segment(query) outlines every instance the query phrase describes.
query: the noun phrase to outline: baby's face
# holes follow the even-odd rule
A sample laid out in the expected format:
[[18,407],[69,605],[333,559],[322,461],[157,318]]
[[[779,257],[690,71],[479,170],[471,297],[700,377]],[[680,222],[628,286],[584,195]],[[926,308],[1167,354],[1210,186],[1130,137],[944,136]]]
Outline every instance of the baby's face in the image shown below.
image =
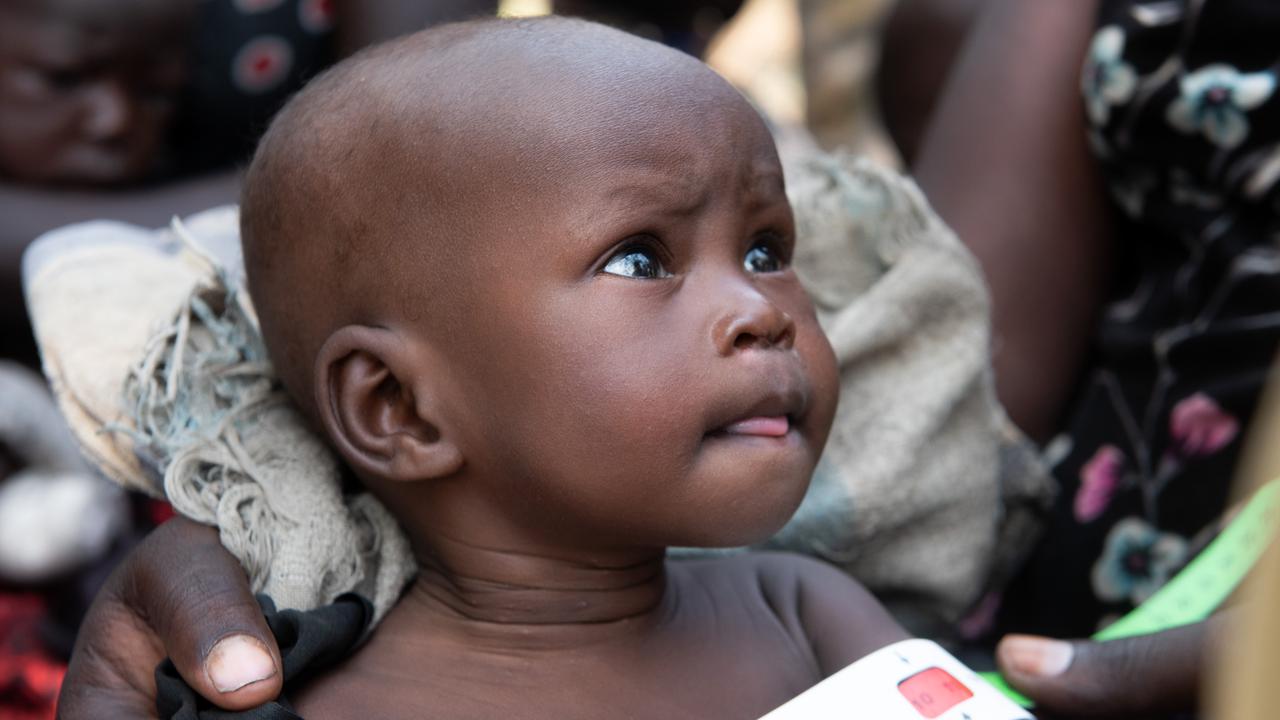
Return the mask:
[[793,269],[794,224],[772,140],[756,113],[736,96],[733,102],[705,103],[686,112],[648,106],[596,126],[577,127],[549,148],[516,148],[518,158],[490,201],[478,190],[467,260],[454,270],[468,290],[453,338],[441,342],[456,375],[459,438],[470,469],[494,481],[482,491],[516,523],[588,543],[727,546],[761,540],[783,524],[801,500],[831,425],[838,383],[833,354]]
[[187,16],[182,3],[133,0],[116,9],[100,0],[59,0],[43,10],[33,10],[28,2],[0,0],[0,176],[24,181],[105,184],[139,179],[152,169],[161,146],[185,72],[184,42]]

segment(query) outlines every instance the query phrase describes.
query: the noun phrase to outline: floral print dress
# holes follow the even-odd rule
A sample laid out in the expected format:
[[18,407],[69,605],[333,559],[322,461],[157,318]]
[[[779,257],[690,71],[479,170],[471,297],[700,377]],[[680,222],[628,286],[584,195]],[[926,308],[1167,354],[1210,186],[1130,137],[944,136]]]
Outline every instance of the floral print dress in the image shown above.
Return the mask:
[[1039,632],[1063,637],[1086,636],[1143,601],[1183,566],[1217,532],[1243,436],[1280,343],[1280,70],[1280,3],[1275,0],[1104,0],[1080,81],[1092,149],[1102,169],[1119,218],[1117,287],[1101,319],[1091,362],[1064,431],[1046,450],[1062,489],[1043,541],[1005,598],[1001,629]]

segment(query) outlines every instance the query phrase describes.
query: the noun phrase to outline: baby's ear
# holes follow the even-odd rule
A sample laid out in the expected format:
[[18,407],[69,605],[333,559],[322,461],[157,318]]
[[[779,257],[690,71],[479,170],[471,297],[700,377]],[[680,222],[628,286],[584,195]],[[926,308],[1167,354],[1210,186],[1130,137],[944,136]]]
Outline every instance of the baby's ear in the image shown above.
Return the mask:
[[[445,375],[421,364],[426,358],[418,357],[413,346],[388,329],[353,325],[336,330],[323,344],[317,356],[314,370],[316,410],[328,436],[348,464],[361,475],[395,481],[406,481],[441,478],[456,473],[464,463],[462,452],[442,423],[436,398],[431,396],[431,378]],[[427,373],[428,381],[422,381],[423,373]]]

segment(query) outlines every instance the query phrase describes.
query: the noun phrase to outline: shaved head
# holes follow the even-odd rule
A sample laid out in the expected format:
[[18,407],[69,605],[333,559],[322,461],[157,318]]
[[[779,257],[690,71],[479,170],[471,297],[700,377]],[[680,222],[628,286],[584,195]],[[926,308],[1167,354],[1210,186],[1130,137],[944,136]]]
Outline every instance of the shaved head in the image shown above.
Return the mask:
[[522,218],[533,218],[547,194],[562,198],[578,191],[562,178],[570,157],[579,171],[604,178],[646,158],[615,151],[622,137],[662,143],[660,118],[680,117],[686,125],[697,124],[730,107],[742,113],[747,103],[709,68],[688,55],[600,25],[560,17],[525,20],[487,20],[436,27],[362,52],[315,79],[280,112],[261,142],[247,175],[242,200],[242,234],[250,291],[257,305],[267,346],[289,391],[308,414],[313,414],[312,364],[317,350],[331,331],[348,324],[382,325],[407,317],[445,340],[455,340],[475,318],[462,311],[475,304],[483,288],[459,288],[458,277],[483,277],[474,246],[496,233],[519,233]]
[[[246,180],[241,214],[246,270],[269,352],[289,392],[352,469],[425,546],[485,529],[478,546],[510,548],[746,544],[778,528],[800,500],[830,426],[835,404],[835,358],[790,264],[796,235],[776,150],[765,122],[736,90],[694,57],[590,22],[549,18],[446,25],[370,49],[315,80],[282,111],[262,141]],[[768,416],[774,436],[765,443],[732,441],[739,420]]]

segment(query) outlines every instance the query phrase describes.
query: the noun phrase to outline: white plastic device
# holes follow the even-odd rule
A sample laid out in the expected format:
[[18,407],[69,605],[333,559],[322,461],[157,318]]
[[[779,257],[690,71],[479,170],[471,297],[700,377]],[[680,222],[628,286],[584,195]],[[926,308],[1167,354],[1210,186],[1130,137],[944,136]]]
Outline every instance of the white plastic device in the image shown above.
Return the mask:
[[854,718],[868,718],[876,720],[1034,720],[1033,716],[1010,700],[933,641],[912,639],[889,645],[853,663],[765,716],[762,720],[850,720]]

